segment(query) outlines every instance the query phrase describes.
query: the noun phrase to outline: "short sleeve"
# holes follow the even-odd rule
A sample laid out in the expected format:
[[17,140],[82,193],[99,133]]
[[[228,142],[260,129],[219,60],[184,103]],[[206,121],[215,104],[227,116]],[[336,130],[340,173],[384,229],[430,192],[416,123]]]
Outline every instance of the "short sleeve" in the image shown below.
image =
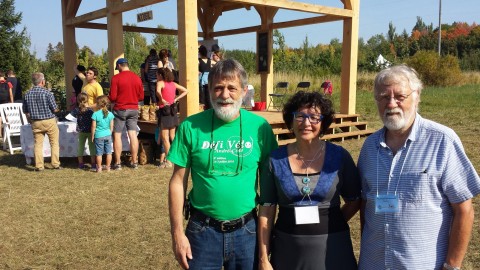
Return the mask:
[[190,125],[187,125],[188,121],[185,121],[180,124],[175,137],[173,141],[167,157],[168,160],[177,165],[182,167],[187,168],[191,166],[191,159],[190,161],[191,153],[191,143],[189,139],[191,132]]
[[341,171],[338,176],[341,177],[341,181],[343,184],[341,188],[340,193],[344,200],[353,201],[357,200],[361,198],[361,184],[360,177],[358,169],[353,160],[349,152],[344,149],[343,150]]
[[267,162],[262,163],[262,167],[260,169],[260,195],[259,204],[261,205],[272,204],[276,204],[278,200],[276,195],[277,193],[274,174],[273,174],[270,160],[269,158]]
[[457,137],[448,144],[446,156],[447,160],[441,179],[442,187],[448,199],[452,203],[460,203],[472,198],[480,193],[480,179],[475,169],[466,154],[459,138]]

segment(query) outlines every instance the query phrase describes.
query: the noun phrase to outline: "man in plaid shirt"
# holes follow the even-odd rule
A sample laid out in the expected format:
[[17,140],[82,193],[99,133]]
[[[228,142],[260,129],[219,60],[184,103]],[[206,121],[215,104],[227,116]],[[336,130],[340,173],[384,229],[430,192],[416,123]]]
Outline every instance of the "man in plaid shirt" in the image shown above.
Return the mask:
[[23,110],[31,124],[34,140],[35,171],[43,171],[44,167],[43,150],[43,143],[45,134],[47,134],[49,139],[51,150],[51,163],[54,169],[63,169],[60,167],[59,154],[59,131],[55,114],[58,110],[53,94],[45,88],[45,78],[43,73],[32,73],[32,82],[34,86],[25,96],[23,104]]

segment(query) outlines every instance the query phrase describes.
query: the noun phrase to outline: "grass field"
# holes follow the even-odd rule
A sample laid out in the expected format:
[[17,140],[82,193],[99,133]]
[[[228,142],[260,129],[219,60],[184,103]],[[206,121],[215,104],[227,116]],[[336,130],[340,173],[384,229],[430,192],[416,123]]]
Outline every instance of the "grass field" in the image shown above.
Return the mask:
[[[24,157],[20,154],[10,155],[4,151],[0,151],[0,269],[178,269],[172,255],[171,248],[167,204],[167,187],[171,170],[159,169],[151,165],[140,166],[138,170],[126,169],[116,172],[97,174],[76,169],[76,159],[62,159],[65,170],[59,171],[49,170],[39,173],[33,172],[33,167],[25,164]],[[426,88],[423,93],[420,113],[425,117],[446,125],[454,129],[461,138],[467,153],[478,172],[480,168],[480,112],[478,108],[480,104],[480,88],[477,84],[447,88]],[[463,269],[480,269],[480,234],[479,230],[480,198],[473,199],[477,215],[473,235]],[[363,119],[369,122],[369,127],[376,129],[381,127],[371,93],[367,91],[357,91],[357,112],[361,114]],[[349,150],[356,161],[363,139],[343,142],[342,146]],[[352,235],[357,255],[360,237],[358,215],[351,221]],[[332,96],[338,109],[338,91]]]

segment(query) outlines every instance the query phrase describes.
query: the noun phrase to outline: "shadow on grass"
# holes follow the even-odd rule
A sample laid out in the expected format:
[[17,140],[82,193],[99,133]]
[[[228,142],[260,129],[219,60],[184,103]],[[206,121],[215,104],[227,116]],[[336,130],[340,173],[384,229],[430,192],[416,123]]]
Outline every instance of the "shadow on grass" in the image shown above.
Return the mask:
[[[25,157],[22,153],[17,151],[12,156],[8,151],[0,150],[0,166],[6,166],[11,168],[15,168],[28,171],[34,171],[35,167],[33,157],[31,161],[31,164],[27,164]],[[70,168],[75,168],[78,162],[76,157],[60,157],[61,167]],[[48,169],[52,167],[50,164],[51,160],[50,157],[44,157],[45,168]]]

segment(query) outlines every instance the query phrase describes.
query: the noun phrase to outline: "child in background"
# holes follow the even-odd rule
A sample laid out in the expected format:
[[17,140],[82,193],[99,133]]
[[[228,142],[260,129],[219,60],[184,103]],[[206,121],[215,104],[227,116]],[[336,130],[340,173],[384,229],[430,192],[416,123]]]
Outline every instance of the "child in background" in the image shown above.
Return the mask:
[[98,173],[102,172],[102,155],[106,153],[106,170],[110,172],[110,168],[112,157],[112,140],[113,122],[114,116],[108,109],[110,102],[109,98],[105,95],[97,97],[96,104],[98,111],[94,112],[92,116],[92,125],[91,130],[92,134],[91,137],[95,144],[96,152],[96,172]]
[[78,141],[77,155],[79,164],[78,167],[80,169],[84,169],[85,165],[83,159],[85,146],[85,142],[88,141],[88,145],[90,153],[91,159],[91,166],[94,171],[96,169],[95,162],[95,150],[93,142],[91,139],[92,138],[91,131],[93,110],[88,107],[88,95],[85,93],[80,93],[77,97],[77,107],[72,110],[71,115],[77,118],[77,132],[79,132]]

